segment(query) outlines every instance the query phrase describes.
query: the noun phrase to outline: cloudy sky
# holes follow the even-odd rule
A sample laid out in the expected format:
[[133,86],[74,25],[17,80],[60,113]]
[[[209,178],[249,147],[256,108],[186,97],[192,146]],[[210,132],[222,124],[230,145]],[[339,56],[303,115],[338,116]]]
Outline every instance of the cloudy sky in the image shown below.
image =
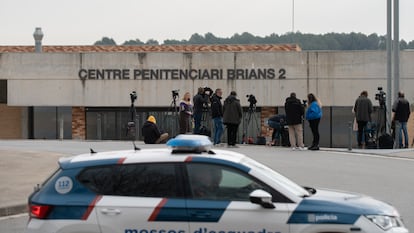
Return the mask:
[[[41,27],[45,35],[43,41],[43,45],[90,45],[105,36],[113,38],[119,44],[131,39],[139,39],[144,42],[150,39],[155,39],[161,43],[166,39],[189,39],[192,34],[196,33],[203,34],[210,32],[219,37],[230,37],[236,33],[248,32],[260,36],[269,35],[273,33],[284,34],[293,30],[305,33],[323,34],[330,32],[361,32],[365,34],[376,33],[380,35],[386,35],[386,6],[387,0],[257,0],[253,1],[239,0],[100,0],[0,0],[0,45],[34,45],[33,35],[35,27]],[[414,16],[412,12],[414,8],[414,0],[400,0],[400,38],[409,41],[414,40]],[[292,25],[293,3],[294,1],[294,23]]]

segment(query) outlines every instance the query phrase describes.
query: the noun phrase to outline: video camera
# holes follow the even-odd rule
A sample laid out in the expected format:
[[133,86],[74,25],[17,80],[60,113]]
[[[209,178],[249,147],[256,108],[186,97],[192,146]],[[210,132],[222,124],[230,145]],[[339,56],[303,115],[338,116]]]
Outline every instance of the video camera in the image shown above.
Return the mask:
[[179,97],[179,89],[177,90],[172,90],[172,98],[175,99]]
[[213,95],[214,91],[210,88],[208,87],[204,87],[204,89],[203,94],[202,92],[203,97],[208,96],[209,98]]
[[130,93],[131,104],[132,103],[133,104],[137,98],[137,94],[136,91],[134,91]]
[[307,107],[307,102],[309,101],[305,100],[302,100],[302,103],[304,107]]
[[247,94],[249,95],[245,95],[247,96],[245,97],[249,99],[247,100],[250,104],[250,107],[254,107],[252,106],[256,105],[257,101],[256,97],[252,94]]
[[375,100],[378,100],[380,105],[381,106],[385,106],[386,100],[386,93],[384,92],[382,87],[378,87],[378,89],[377,87],[378,93],[375,94]]

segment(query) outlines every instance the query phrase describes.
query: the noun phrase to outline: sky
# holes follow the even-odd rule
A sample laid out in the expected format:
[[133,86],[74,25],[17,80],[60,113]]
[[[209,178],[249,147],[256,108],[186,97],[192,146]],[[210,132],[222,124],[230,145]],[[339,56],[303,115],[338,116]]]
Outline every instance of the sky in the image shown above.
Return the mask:
[[[381,35],[386,35],[386,10],[387,0],[257,0],[253,1],[239,0],[101,0],[0,0],[0,45],[34,45],[33,33],[36,27],[41,27],[44,34],[43,45],[91,45],[104,37],[113,38],[119,45],[128,40],[139,39],[144,42],[150,39],[154,39],[162,43],[165,39],[188,40],[194,32],[202,35],[209,32],[218,37],[230,37],[236,33],[248,32],[258,36],[265,36],[275,33],[280,35],[294,31],[304,33],[323,34],[332,32],[341,33],[360,32],[368,35],[374,33]],[[414,10],[414,0],[399,0],[400,8],[400,38],[408,42],[414,40],[414,14],[410,11]]]

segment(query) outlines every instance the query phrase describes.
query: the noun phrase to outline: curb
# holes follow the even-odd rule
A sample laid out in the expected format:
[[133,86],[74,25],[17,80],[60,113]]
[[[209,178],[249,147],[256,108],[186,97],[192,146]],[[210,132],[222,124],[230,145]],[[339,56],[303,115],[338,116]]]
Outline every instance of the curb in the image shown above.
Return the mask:
[[[363,149],[354,149],[350,150],[346,149],[325,148],[321,148],[321,151],[333,152],[346,153],[352,154],[369,155],[383,157],[394,158],[409,159],[413,159],[414,161],[414,150],[413,148],[401,150],[397,151],[393,149],[384,149],[388,151],[380,153],[380,149],[367,149],[369,150]],[[411,153],[408,156],[407,153]]]
[[26,204],[22,204],[20,205],[8,206],[4,207],[0,207],[0,217],[9,216],[18,214],[27,213],[28,212],[28,208]]

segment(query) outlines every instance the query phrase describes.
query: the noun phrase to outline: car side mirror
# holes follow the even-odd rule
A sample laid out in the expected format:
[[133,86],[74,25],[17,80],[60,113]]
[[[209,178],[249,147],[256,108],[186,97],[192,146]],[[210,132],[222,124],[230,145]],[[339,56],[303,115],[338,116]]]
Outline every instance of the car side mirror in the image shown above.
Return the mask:
[[259,190],[254,190],[249,196],[250,202],[261,205],[263,208],[270,209],[274,209],[275,207],[273,203],[272,202],[272,195],[267,192],[263,190],[257,189]]

